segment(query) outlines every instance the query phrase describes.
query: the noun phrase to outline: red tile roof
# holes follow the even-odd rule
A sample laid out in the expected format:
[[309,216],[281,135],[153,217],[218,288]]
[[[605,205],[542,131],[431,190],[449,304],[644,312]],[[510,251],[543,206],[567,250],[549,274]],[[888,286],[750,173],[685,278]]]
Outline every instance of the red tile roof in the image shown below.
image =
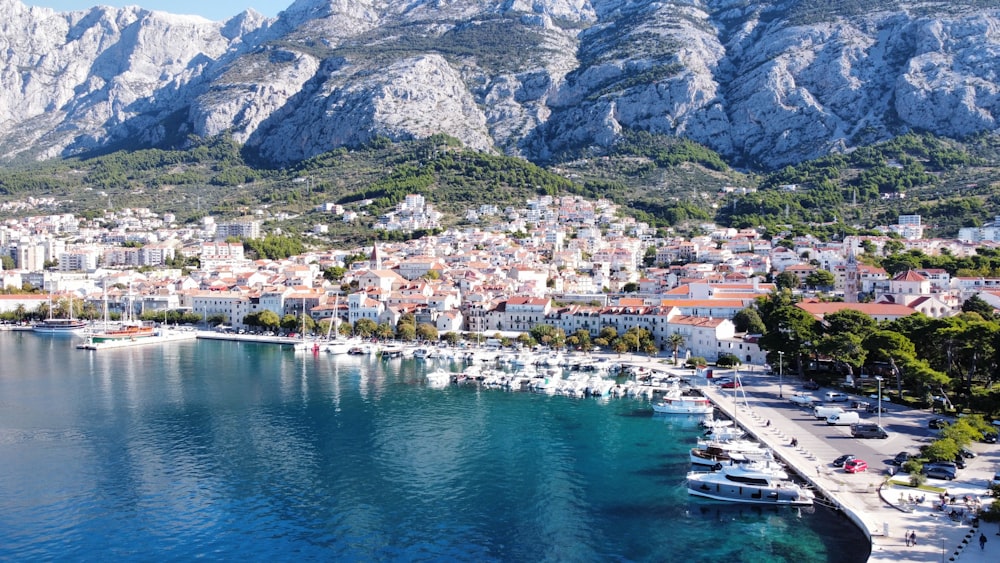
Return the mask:
[[912,270],[908,270],[897,275],[891,280],[894,281],[921,282],[926,281],[926,278],[918,273]]
[[848,309],[862,312],[872,317],[887,317],[891,316],[900,317],[904,317],[917,312],[913,309],[899,304],[866,303],[827,302],[800,302],[797,306],[820,319],[827,314],[837,312]]

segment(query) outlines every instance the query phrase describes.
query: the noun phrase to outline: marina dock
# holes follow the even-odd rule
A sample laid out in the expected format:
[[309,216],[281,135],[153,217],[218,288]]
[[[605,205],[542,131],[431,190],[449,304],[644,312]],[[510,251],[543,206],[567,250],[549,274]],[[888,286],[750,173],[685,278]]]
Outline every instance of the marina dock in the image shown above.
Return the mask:
[[140,338],[128,339],[112,340],[101,342],[91,342],[88,338],[88,341],[77,345],[77,349],[96,350],[124,348],[146,346],[175,342],[193,340],[197,337],[197,333],[193,331],[179,331],[167,330],[151,336],[145,336]]
[[312,346],[314,341],[280,336],[269,336],[249,334],[242,334],[212,331],[202,330],[194,333],[198,339],[216,340],[242,342],[264,344],[275,344],[298,349]]
[[[960,563],[994,562],[1000,551],[1000,535],[991,523],[978,528],[967,522],[953,520],[933,507],[932,500],[917,505],[904,499],[919,492],[887,475],[884,460],[897,451],[916,451],[929,441],[926,421],[928,412],[896,406],[882,418],[891,435],[887,440],[862,440],[851,438],[845,429],[843,436],[810,413],[779,396],[781,391],[772,378],[758,375],[744,380],[747,384],[735,398],[732,390],[706,386],[705,393],[722,413],[735,421],[750,435],[773,450],[775,455],[811,487],[824,502],[838,509],[869,536],[871,543],[870,563],[888,561],[956,561]],[[951,495],[988,499],[985,482],[1000,462],[1000,451],[992,444],[976,445],[979,457],[954,481],[927,483],[946,488]],[[858,454],[870,463],[869,471],[852,475],[832,466],[832,459],[843,453]],[[983,531],[991,539],[984,550],[968,547]],[[917,545],[909,545],[903,535],[912,530],[921,539]],[[794,382],[785,382],[785,393],[792,396]]]

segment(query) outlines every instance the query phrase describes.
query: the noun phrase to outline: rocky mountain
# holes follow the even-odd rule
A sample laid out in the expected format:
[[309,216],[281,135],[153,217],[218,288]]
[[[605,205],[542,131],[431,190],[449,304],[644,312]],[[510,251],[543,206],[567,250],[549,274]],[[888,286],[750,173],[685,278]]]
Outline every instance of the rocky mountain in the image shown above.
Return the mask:
[[744,0],[297,0],[273,20],[248,10],[222,23],[140,9],[99,7],[67,14],[25,5],[18,0],[0,0],[5,17],[0,23],[0,159],[49,159],[116,147],[181,146],[189,136],[230,135],[269,162],[285,165],[340,146],[362,144],[377,135],[406,140],[444,132],[481,151],[495,150],[540,162],[600,152],[628,129],[690,138],[713,148],[739,167],[769,169],[919,129],[957,138],[997,130],[1000,111],[1000,3],[994,1],[790,0],[755,2]]

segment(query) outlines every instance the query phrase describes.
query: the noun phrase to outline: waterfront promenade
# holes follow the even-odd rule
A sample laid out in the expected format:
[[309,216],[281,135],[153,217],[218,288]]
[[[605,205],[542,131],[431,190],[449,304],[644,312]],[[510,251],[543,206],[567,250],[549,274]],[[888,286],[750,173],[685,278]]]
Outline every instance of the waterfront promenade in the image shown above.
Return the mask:
[[[1000,526],[984,522],[978,530],[970,522],[952,518],[934,507],[937,496],[926,492],[923,504],[910,503],[909,498],[922,491],[889,483],[889,461],[900,451],[918,452],[919,446],[931,442],[934,431],[927,428],[927,421],[933,416],[928,412],[887,404],[889,410],[882,415],[882,423],[891,435],[888,439],[856,439],[850,436],[850,427],[830,426],[812,416],[812,412],[789,401],[790,395],[803,391],[795,381],[787,377],[780,388],[777,376],[764,375],[758,368],[757,372],[741,372],[742,392],[708,386],[706,393],[720,409],[769,447],[812,486],[870,534],[872,542],[871,563],[892,561],[984,563],[1000,561]],[[977,454],[952,482],[929,479],[929,485],[945,488],[950,496],[978,498],[984,505],[993,501],[987,494],[987,483],[1000,463],[1000,444],[980,444],[971,447]],[[850,475],[832,465],[834,459],[844,453],[851,453],[869,462],[869,471]],[[637,363],[662,371],[665,364],[656,361]],[[917,544],[912,546],[903,537],[909,532],[916,532]],[[982,532],[987,538],[985,549],[980,550],[979,537]],[[809,393],[821,398],[826,389]],[[867,413],[865,419],[876,420],[877,415]],[[790,446],[793,436],[798,446]],[[678,370],[687,376],[691,370]],[[896,479],[906,480],[905,473]]]

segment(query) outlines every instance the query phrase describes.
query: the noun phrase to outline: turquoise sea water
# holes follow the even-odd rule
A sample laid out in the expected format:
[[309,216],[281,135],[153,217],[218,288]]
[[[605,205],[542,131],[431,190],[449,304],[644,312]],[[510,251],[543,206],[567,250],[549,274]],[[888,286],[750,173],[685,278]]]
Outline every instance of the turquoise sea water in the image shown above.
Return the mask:
[[71,338],[0,332],[0,560],[208,559],[382,561],[745,561],[762,562],[863,561],[867,556],[866,540],[847,520],[830,510],[736,506],[688,497],[683,487],[688,451],[701,431],[694,418],[654,416],[644,401],[579,399],[453,386],[437,390],[423,385],[424,362],[303,354],[268,346],[220,342],[195,342],[95,352],[75,350]]

